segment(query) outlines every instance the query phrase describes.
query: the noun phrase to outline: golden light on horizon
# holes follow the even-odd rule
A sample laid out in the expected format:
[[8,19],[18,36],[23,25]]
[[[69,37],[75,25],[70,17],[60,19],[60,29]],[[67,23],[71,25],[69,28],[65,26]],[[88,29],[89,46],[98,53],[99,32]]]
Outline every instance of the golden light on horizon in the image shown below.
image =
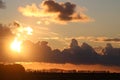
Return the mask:
[[11,49],[16,52],[20,53],[21,49],[21,47],[22,41],[19,41],[16,37],[15,39],[11,45]]

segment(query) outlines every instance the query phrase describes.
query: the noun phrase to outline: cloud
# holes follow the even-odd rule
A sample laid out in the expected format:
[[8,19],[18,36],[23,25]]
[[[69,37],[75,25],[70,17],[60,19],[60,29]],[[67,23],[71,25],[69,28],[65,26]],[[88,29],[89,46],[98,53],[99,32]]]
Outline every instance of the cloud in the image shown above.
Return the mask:
[[120,38],[109,38],[111,39],[106,39],[103,41],[111,41],[116,42],[120,42]]
[[0,39],[2,39],[4,37],[13,36],[12,32],[11,32],[10,28],[9,28],[6,26],[0,23]]
[[[72,39],[72,43],[71,41],[69,48],[65,48],[62,50],[56,49],[52,50],[50,46],[45,44],[41,45],[42,43],[41,41],[37,42],[37,44],[32,45],[30,48],[28,47],[28,51],[31,51],[29,52],[24,52],[27,54],[31,55],[32,59],[30,59],[28,60],[35,61],[43,62],[54,63],[64,63],[81,64],[88,64],[86,65],[93,64],[98,64],[111,66],[110,65],[120,66],[120,61],[119,63],[120,57],[120,48],[116,48],[112,47],[112,45],[111,44],[107,44],[105,48],[104,47],[102,51],[103,55],[98,54],[91,45],[90,45],[86,43],[84,43],[80,46],[79,46],[77,41],[76,39]],[[29,44],[23,46],[25,46],[26,49],[28,45],[29,47]],[[34,50],[35,48],[35,52]]]
[[0,60],[5,59],[8,57],[5,58],[6,54],[9,53],[10,53],[10,51],[9,47],[12,41],[13,41],[14,35],[9,27],[6,26],[2,24],[0,24]]
[[[110,65],[120,66],[120,48],[113,48],[111,44],[107,44],[106,46],[102,51],[103,55],[98,54],[90,44],[84,43],[80,46],[79,45],[77,40],[76,39],[72,39],[72,41],[68,47],[69,48],[64,48],[63,50],[55,49],[53,50],[47,43],[49,42],[43,41],[37,41],[37,43],[35,43],[28,41],[23,42],[22,45],[24,45],[22,49],[23,49],[21,53],[24,54],[24,55],[22,55],[20,61],[32,61],[30,62],[37,61],[42,62],[59,63],[64,63],[81,64],[88,64],[86,65],[93,64]],[[50,43],[51,41],[55,44],[54,45],[62,44],[66,44],[68,42],[63,42],[59,37],[59,35],[55,33],[50,31],[49,29],[45,28],[42,29],[42,28],[39,29],[35,27],[38,31],[34,31],[37,33],[41,33],[42,35],[38,35],[36,34],[37,37],[40,37],[40,39],[48,40]],[[1,25],[0,26],[0,33],[5,34],[9,34],[11,33],[10,29],[8,28],[6,28]],[[99,39],[101,41],[119,41],[119,39],[110,39],[106,37],[99,37],[96,39]],[[92,37],[80,37],[77,39],[83,39],[94,40],[97,38],[90,36]],[[16,60],[9,55],[5,55],[10,58],[5,60],[11,60],[16,61]],[[13,22],[15,23],[12,25],[18,26],[17,22]],[[1,47],[0,46],[1,52],[3,47]],[[6,58],[5,57],[4,58],[1,54],[2,59]],[[0,41],[0,44],[2,44],[4,43]],[[44,30],[46,32],[40,32]],[[3,37],[6,36],[6,35],[2,35]],[[5,38],[4,40],[8,40],[7,41],[9,40]],[[18,59],[17,61],[19,61],[19,57]],[[6,45],[5,48],[7,48]],[[10,30],[10,33],[7,32],[9,32]],[[45,35],[46,33],[46,36],[43,35]],[[9,50],[4,50],[7,51]],[[0,37],[1,39],[1,35]],[[32,38],[34,38],[33,36]],[[8,36],[10,35],[7,35]],[[6,44],[6,41],[5,42]],[[57,41],[59,42],[56,42]],[[61,43],[62,42],[64,43]],[[24,56],[25,55],[25,58]]]
[[1,0],[0,1],[0,9],[2,9],[6,7],[4,2]]
[[95,39],[92,41],[101,42],[111,42],[116,43],[120,43],[120,38],[110,38],[104,37],[100,37]]
[[21,12],[24,16],[35,17],[45,18],[47,21],[59,23],[64,22],[64,23],[71,22],[89,22],[93,20],[88,16],[84,14],[85,8],[83,8],[77,9],[77,5],[70,2],[60,3],[57,2],[53,0],[45,0],[39,5],[41,6],[37,6],[37,5],[33,3],[32,5],[26,5],[26,7],[20,7],[18,8],[19,12]]
[[68,40],[70,40],[74,38],[78,40],[85,40],[93,42],[107,42],[116,43],[120,43],[120,38],[112,38],[103,36],[99,37],[91,36],[79,36],[77,37],[67,37],[63,39]]

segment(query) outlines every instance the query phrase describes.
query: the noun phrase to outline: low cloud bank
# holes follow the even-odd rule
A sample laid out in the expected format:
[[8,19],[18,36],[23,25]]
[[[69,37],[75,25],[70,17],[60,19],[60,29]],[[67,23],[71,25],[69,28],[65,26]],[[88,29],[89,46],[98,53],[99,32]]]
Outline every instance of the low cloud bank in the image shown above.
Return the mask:
[[58,63],[65,63],[82,64],[99,64],[111,66],[113,65],[120,66],[120,48],[114,48],[110,43],[106,44],[106,47],[102,49],[102,50],[101,54],[98,54],[93,47],[86,43],[81,44],[83,45],[78,45],[78,41],[76,39],[72,39],[70,44],[69,48],[66,48],[61,51],[62,50],[57,49],[51,50],[53,49],[49,46],[47,41],[39,41],[36,43],[34,43],[29,40],[23,41],[22,45],[21,46],[21,51],[18,55],[16,52],[11,52],[8,48],[8,47],[13,40],[14,36],[14,35],[9,28],[2,25],[0,25],[0,46],[0,60],[3,61],[37,61],[41,62]]

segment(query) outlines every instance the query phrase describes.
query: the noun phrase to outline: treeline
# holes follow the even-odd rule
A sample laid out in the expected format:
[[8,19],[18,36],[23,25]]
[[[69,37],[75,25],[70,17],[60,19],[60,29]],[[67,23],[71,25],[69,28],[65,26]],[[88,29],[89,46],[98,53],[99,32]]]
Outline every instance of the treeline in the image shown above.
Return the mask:
[[69,72],[65,73],[61,72],[48,72],[32,71],[25,71],[24,67],[22,65],[18,64],[10,64],[4,65],[6,64],[0,64],[0,80],[102,80],[100,79],[104,80],[102,79],[107,80],[119,80],[120,78],[120,74],[116,73],[96,72],[84,72],[86,73],[82,72]]

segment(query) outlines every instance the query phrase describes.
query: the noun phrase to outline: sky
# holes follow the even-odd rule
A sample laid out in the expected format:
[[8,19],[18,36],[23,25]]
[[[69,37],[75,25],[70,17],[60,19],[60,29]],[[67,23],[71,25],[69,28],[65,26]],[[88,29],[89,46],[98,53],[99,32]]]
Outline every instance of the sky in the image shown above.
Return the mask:
[[[120,47],[120,19],[119,13],[120,15],[120,1],[118,0],[54,0],[53,2],[57,4],[59,4],[58,9],[57,8],[57,7],[52,9],[48,8],[48,11],[46,7],[47,5],[51,6],[51,5],[47,3],[45,4],[44,3],[48,1],[46,0],[0,0],[0,23],[5,24],[9,24],[15,21],[17,21],[23,25],[25,26],[29,26],[33,28],[33,34],[26,39],[28,39],[33,41],[34,42],[38,42],[36,41],[43,40],[48,41],[52,48],[58,48],[62,49],[69,46],[70,41],[72,38],[76,38],[79,42],[80,45],[82,42],[86,42],[93,46],[105,46],[106,43],[111,43],[116,47]],[[67,9],[69,10],[67,12],[64,7],[65,6],[68,5],[68,8],[71,7],[71,9]],[[3,3],[5,3],[3,8],[2,5]],[[72,11],[72,13],[69,13],[69,11]],[[72,15],[72,17],[69,17],[69,15]],[[68,3],[66,5],[66,2],[70,2]],[[33,10],[32,11],[32,12],[29,11]],[[44,4],[44,5],[40,5],[43,4]],[[54,9],[55,9],[57,10],[53,10]],[[64,11],[61,10],[63,9]],[[27,16],[26,14],[27,11]]]

